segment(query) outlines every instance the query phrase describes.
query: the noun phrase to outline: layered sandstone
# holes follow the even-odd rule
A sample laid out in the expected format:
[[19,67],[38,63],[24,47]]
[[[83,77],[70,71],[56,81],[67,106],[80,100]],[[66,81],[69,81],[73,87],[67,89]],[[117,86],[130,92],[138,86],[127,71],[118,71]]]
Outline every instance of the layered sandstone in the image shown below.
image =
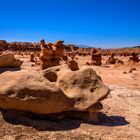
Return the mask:
[[40,56],[41,63],[42,61],[41,68],[44,69],[48,68],[50,67],[59,65],[60,61],[60,59],[63,55],[64,46],[63,43],[65,41],[57,41],[57,42],[53,44],[51,43],[45,44],[45,42],[46,41],[42,40],[40,42],[41,51]]

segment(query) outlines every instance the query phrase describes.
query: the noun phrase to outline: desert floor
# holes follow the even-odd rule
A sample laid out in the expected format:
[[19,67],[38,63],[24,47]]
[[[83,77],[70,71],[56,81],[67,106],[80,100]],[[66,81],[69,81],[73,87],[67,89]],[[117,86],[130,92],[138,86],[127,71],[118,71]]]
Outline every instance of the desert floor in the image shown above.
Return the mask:
[[[23,114],[19,114],[1,109],[0,114],[0,140],[45,140],[49,139],[54,140],[60,140],[64,139],[69,140],[73,139],[84,140],[140,140],[140,80],[140,64],[136,65],[106,65],[105,63],[108,57],[103,57],[103,64],[101,67],[97,66],[92,66],[95,71],[100,75],[104,83],[109,87],[111,91],[109,97],[102,102],[104,107],[101,114],[99,116],[102,121],[98,124],[94,124],[85,122],[81,120],[71,119],[72,118],[63,119],[59,121],[51,121],[44,119],[30,118]],[[29,56],[15,56],[24,62],[21,69],[25,69],[29,71],[29,72],[40,71],[40,67],[31,66],[34,64],[29,61]],[[86,62],[90,62],[90,56],[83,57],[81,56],[76,56],[76,60],[80,67],[84,66]],[[123,61],[127,62],[128,58],[126,57],[120,57]],[[131,73],[128,71],[132,68],[136,68],[136,70]],[[127,71],[127,74],[122,73]],[[2,69],[0,72],[3,73]]]

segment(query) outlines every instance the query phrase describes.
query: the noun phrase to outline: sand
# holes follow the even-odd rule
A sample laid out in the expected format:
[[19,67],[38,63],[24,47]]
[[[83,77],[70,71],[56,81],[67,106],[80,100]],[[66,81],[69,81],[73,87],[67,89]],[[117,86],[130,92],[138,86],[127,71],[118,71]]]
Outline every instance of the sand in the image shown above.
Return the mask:
[[[101,67],[97,66],[92,66],[95,71],[100,75],[104,83],[110,88],[111,92],[107,99],[106,98],[103,102],[104,107],[99,116],[101,121],[99,124],[95,124],[89,123],[83,121],[70,118],[66,118],[58,121],[50,121],[46,119],[31,118],[22,113],[18,113],[10,111],[2,110],[1,108],[0,115],[0,140],[45,140],[49,139],[54,140],[72,140],[70,139],[77,140],[140,140],[140,124],[139,126],[140,120],[140,69],[139,65],[128,66],[124,66],[106,65],[105,62],[108,57],[103,57],[103,64]],[[24,62],[21,68],[29,71],[30,72],[36,71],[39,72],[41,67],[37,66],[34,66],[34,63],[29,62],[29,56],[15,56]],[[84,66],[86,62],[90,61],[90,56],[83,57],[81,56],[76,56],[76,60],[80,67]],[[133,66],[137,69],[130,74],[129,71]],[[128,57],[119,57],[126,62],[128,59]],[[122,73],[127,71],[127,74]]]

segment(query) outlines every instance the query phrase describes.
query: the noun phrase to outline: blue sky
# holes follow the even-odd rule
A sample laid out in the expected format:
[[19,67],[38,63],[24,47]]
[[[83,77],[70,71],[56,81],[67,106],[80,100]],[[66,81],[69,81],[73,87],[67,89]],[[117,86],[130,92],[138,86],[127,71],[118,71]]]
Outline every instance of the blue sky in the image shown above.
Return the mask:
[[140,45],[140,0],[0,0],[0,38],[9,41],[21,41],[38,42],[41,38],[45,38],[49,43],[49,41],[53,42],[60,39],[65,41],[65,43],[83,44],[103,48],[124,47],[138,45]]

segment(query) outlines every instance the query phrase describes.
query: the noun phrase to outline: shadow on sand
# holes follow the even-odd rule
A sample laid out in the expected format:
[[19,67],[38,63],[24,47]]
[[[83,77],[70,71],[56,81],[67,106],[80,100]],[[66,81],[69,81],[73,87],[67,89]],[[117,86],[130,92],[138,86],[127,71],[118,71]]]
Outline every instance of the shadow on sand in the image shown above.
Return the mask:
[[[87,122],[77,119],[69,118],[65,117],[64,118],[62,114],[58,116],[57,114],[57,118],[51,116],[51,120],[49,116],[47,119],[45,115],[45,117],[41,116],[37,116],[34,114],[26,113],[26,114],[22,112],[10,111],[8,111],[1,109],[0,110],[2,113],[4,120],[9,123],[15,125],[22,125],[35,128],[36,130],[41,131],[56,131],[67,130],[71,130],[81,127],[79,126],[83,123],[89,124],[94,126],[98,125],[103,126],[108,126],[112,127],[119,126],[123,126],[128,124],[130,123],[126,121],[124,117],[120,116],[108,116],[104,114],[100,113],[99,114],[99,118],[100,122],[97,124],[91,122]],[[52,119],[53,118],[55,119]]]
[[20,68],[0,68],[0,74],[7,71],[12,71],[10,72],[14,71],[18,71],[22,69]]

